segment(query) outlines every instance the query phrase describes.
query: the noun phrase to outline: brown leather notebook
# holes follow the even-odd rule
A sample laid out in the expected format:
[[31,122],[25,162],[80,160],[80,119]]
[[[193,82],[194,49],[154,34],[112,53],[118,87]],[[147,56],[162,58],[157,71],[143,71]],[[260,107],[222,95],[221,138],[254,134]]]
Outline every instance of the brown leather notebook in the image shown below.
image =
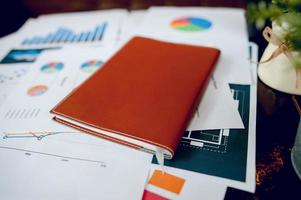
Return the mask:
[[177,146],[192,115],[195,107],[218,58],[220,53],[219,49],[164,42],[136,36],[125,45],[91,77],[73,91],[50,111],[55,115],[54,120],[73,127],[88,133],[137,148],[154,153],[160,150],[166,158],[172,158]]

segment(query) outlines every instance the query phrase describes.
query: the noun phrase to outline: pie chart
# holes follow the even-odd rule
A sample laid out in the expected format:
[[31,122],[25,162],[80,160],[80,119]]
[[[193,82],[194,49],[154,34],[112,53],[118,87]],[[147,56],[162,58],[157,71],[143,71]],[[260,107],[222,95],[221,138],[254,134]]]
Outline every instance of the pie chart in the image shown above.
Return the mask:
[[103,62],[98,60],[91,60],[89,61],[88,61],[84,63],[81,65],[81,69],[83,72],[92,73],[94,72],[103,65]]
[[60,62],[52,62],[48,63],[42,66],[40,70],[44,73],[49,73],[47,74],[55,73],[62,70],[64,68],[64,64]]
[[177,19],[176,19],[171,22],[170,25],[173,28],[177,30],[189,32],[194,32],[201,31],[209,29],[212,25],[212,22],[206,19],[197,17],[185,17]]
[[38,86],[34,86],[28,89],[27,94],[30,96],[39,96],[45,93],[48,89],[49,88],[45,85],[36,85]]

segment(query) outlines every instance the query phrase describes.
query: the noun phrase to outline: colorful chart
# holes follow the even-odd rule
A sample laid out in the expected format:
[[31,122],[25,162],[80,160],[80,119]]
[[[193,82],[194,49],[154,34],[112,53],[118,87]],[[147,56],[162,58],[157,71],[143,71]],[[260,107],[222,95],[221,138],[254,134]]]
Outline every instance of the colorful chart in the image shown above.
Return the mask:
[[170,23],[170,26],[175,29],[183,31],[192,32],[201,31],[209,29],[212,25],[212,24],[213,23],[208,20],[203,18],[189,17],[183,17],[185,18],[180,18],[175,20]]
[[95,60],[92,60],[88,61],[82,64],[81,66],[81,70],[88,73],[92,73],[94,72],[103,65],[103,62],[101,61]]
[[59,28],[52,32],[50,32],[46,35],[37,35],[27,38],[23,39],[22,45],[28,46],[29,45],[47,45],[52,44],[73,43],[79,43],[94,42],[101,41],[105,32],[107,26],[107,22],[105,22],[98,25],[93,29],[88,31],[84,31],[76,32],[74,30],[64,27],[57,27]]
[[48,87],[44,85],[36,85],[38,86],[31,87],[27,92],[28,95],[31,96],[39,96],[45,93],[48,89]]
[[42,66],[40,70],[44,73],[49,73],[47,74],[55,73],[62,70],[64,68],[64,64],[60,62],[50,62],[52,63],[48,63]]

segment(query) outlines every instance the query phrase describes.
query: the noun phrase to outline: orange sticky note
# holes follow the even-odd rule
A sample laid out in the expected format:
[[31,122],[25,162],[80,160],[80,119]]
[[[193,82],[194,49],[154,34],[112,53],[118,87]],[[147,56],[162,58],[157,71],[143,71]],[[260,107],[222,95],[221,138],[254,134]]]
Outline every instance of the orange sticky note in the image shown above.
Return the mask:
[[186,180],[181,178],[167,173],[163,173],[159,170],[155,170],[152,176],[149,181],[149,184],[151,184],[158,187],[174,193],[179,194],[181,191],[183,186],[184,186],[185,181]]

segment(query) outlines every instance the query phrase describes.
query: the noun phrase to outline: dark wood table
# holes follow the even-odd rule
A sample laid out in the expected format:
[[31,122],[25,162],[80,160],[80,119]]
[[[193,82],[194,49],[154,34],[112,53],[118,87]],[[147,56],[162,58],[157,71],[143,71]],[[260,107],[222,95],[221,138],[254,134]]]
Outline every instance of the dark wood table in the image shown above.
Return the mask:
[[[291,163],[291,150],[293,146],[299,122],[300,116],[296,108],[301,105],[301,96],[295,96],[278,91],[271,88],[258,79],[257,94],[257,110],[256,133],[256,192],[253,194],[228,187],[225,199],[229,200],[236,199],[261,199],[265,200],[290,199],[301,199],[301,181],[296,174]],[[260,29],[259,31],[250,26],[249,27],[250,41],[257,43],[259,47],[259,58],[260,58],[267,44],[263,38]]]
[[[283,93],[270,88],[259,80],[258,82],[257,105],[256,147],[256,190],[255,194],[244,192],[236,189],[228,188],[225,199],[265,199],[301,199],[301,181],[297,176],[291,164],[291,149],[293,145],[300,117],[292,98],[292,95]],[[295,97],[300,105],[301,101],[300,96],[295,96]]]

